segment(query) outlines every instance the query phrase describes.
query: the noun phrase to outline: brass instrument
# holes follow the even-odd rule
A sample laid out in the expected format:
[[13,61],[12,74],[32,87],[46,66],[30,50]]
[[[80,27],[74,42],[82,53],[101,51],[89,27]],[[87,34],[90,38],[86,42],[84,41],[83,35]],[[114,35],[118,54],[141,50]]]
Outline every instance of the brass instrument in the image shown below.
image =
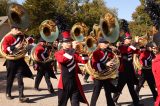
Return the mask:
[[[20,5],[15,3],[11,3],[9,6],[7,12],[8,10],[8,15],[10,26],[13,26],[18,28],[23,31],[27,29],[29,26],[29,16],[27,12],[24,7]],[[4,49],[2,45],[4,41],[4,38],[10,34],[11,33],[9,33],[5,35],[2,39],[0,43],[0,52],[2,56],[9,60],[16,60],[24,57],[27,52],[28,42],[23,35],[20,35],[24,37],[23,38],[21,45],[22,45],[22,48],[17,49],[11,54],[7,54],[3,51]]]
[[[35,51],[36,47],[41,43],[39,43],[34,47],[33,48],[31,51],[31,57],[33,61],[41,63],[45,63],[50,62],[54,60],[54,56],[55,50],[52,48],[49,54],[49,56],[46,60],[42,61],[38,59],[39,58],[35,55]],[[48,46],[52,47],[52,45],[48,43],[46,46],[47,46],[50,47]]]
[[[151,41],[151,38],[148,34],[147,32],[146,35],[139,37],[140,36],[135,36],[135,39],[139,39],[138,40],[139,47],[144,47],[148,44],[147,43]],[[133,60],[134,68],[137,70],[141,70],[143,66],[142,65],[140,62],[139,57],[139,55],[138,54],[134,54],[133,56]],[[148,69],[152,68],[150,67],[146,68]]]
[[47,42],[51,42],[55,41],[58,37],[59,33],[58,27],[57,27],[56,23],[51,20],[47,20],[43,21],[39,27],[40,34],[43,39]]
[[78,41],[83,41],[85,36],[89,35],[88,34],[88,28],[84,23],[80,22],[79,22],[75,24],[74,24],[72,28],[71,29],[71,36],[73,40]]
[[[109,79],[115,79],[117,77],[118,73],[118,69],[120,64],[119,58],[114,52],[114,58],[111,60],[109,60],[115,64],[106,71],[102,73],[99,72],[92,68],[91,64],[91,60],[88,61],[86,65],[85,63],[85,70],[92,76],[96,79],[102,80]],[[90,55],[90,59],[92,56],[93,55]]]
[[102,32],[103,37],[108,41],[112,43],[116,42],[118,40],[119,36],[119,27],[118,20],[114,14],[110,12],[109,12],[105,14],[104,17],[100,19],[100,28]]
[[86,47],[88,52],[92,52],[96,50],[97,48],[97,39],[96,41],[93,37],[89,36],[88,36],[85,41],[85,47]]
[[76,48],[77,50],[77,52],[82,53],[87,53],[92,52],[91,49],[94,49],[95,51],[95,44],[93,48],[93,42],[91,41],[93,41],[92,37],[86,35],[88,35],[88,28],[84,23],[80,22],[79,22],[75,24],[74,24],[71,30],[71,35],[72,39],[79,42],[79,43]]
[[21,29],[22,30],[26,30],[29,26],[30,24],[29,19],[30,21],[29,16],[29,15],[25,8],[21,5],[19,4],[13,3],[12,2],[9,6],[7,11],[10,25],[15,26]]
[[92,53],[92,52],[96,50],[97,46],[97,42],[92,36],[88,36],[83,40],[85,41],[79,42],[78,41],[78,45],[76,47],[76,51],[81,54],[88,54],[88,55]]
[[150,37],[148,33],[147,33],[143,36],[135,36],[134,39],[135,42],[137,38],[138,40],[138,45],[139,47],[146,46],[147,43],[152,40],[151,37],[151,35]]
[[[119,26],[117,18],[111,13],[110,14],[109,12],[105,14],[104,18],[101,18],[100,21],[100,25],[98,26],[99,25],[94,25],[93,28],[95,36],[94,37],[94,41],[92,36],[92,38],[88,38],[88,45],[93,45],[91,46],[97,48],[97,45],[95,46],[93,46],[95,43],[96,45],[98,40],[100,36],[103,36],[105,40],[111,43],[114,43],[119,37]],[[112,61],[114,65],[106,71],[102,73],[97,71],[93,68],[92,69],[91,60],[89,60],[85,66],[84,70],[85,70],[92,76],[96,79],[103,80],[108,79],[112,79],[116,78],[118,74],[118,70],[120,63],[118,56],[113,52],[114,56],[114,58],[110,60],[111,63]],[[92,58],[92,54],[89,55],[90,59]]]
[[99,37],[103,36],[102,35],[102,32],[99,25],[98,24],[94,24],[93,27],[92,32],[93,30],[93,36],[98,42]]
[[[87,51],[88,55],[89,55],[90,59],[92,58],[92,52],[96,50],[98,46],[97,47],[99,37],[103,36],[105,40],[110,42],[112,43],[116,41],[118,39],[119,35],[119,26],[117,18],[112,14],[111,13],[107,13],[104,18],[100,20],[100,26],[96,24],[93,26],[93,30],[90,34],[90,36],[86,36],[85,31],[89,31],[87,30],[89,29],[82,27],[80,23],[76,23],[72,28],[71,33],[72,38],[77,41],[80,41],[80,45],[77,46],[78,51],[83,51],[78,53],[84,53],[84,51]],[[117,74],[119,66],[120,65],[118,56],[114,53],[114,58],[110,61],[114,63],[113,67],[109,68],[106,72],[102,73],[100,73],[96,71],[92,68],[91,64],[91,60],[89,60],[88,63],[83,66],[82,70],[84,70],[90,74],[92,76],[97,79],[102,80],[110,78],[114,78],[117,77]]]
[[49,57],[44,61],[42,61],[38,60],[38,59],[35,54],[35,48],[41,43],[39,43],[32,49],[31,54],[31,58],[34,59],[32,60],[37,62],[44,63],[49,62],[54,60],[54,54],[55,50],[54,50],[52,45],[49,43],[52,43],[58,38],[59,32],[57,25],[52,21],[50,20],[46,20],[42,22],[39,28],[41,37],[47,42],[47,46],[51,46],[52,48],[50,52]]

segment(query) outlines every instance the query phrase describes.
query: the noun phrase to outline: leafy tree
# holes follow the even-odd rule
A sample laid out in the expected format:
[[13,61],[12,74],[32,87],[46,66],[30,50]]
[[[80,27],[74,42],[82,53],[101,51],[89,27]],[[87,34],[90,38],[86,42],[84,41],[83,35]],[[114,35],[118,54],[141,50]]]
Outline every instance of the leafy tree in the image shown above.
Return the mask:
[[99,23],[100,17],[102,16],[109,10],[116,14],[116,9],[108,9],[105,5],[104,0],[92,0],[92,2],[89,2],[89,0],[26,0],[23,4],[30,14],[31,24],[31,26],[28,33],[30,34],[34,34],[38,35],[39,33],[38,28],[41,22],[47,19],[51,19],[57,22],[56,20],[59,19],[58,22],[60,29],[63,28],[61,29],[69,28],[69,29],[77,22],[83,22],[91,29],[94,23]]
[[[150,33],[151,34],[153,23],[150,18],[148,14],[146,13],[145,8],[145,0],[140,0],[141,4],[142,5],[139,5],[136,9],[136,10],[132,15],[133,21],[131,21],[129,25],[131,33],[133,36],[142,36],[146,34],[146,33]],[[155,0],[156,3],[160,3],[160,0]]]
[[8,3],[15,2],[14,0],[0,0],[0,16],[6,16],[7,12],[6,14],[7,11]]

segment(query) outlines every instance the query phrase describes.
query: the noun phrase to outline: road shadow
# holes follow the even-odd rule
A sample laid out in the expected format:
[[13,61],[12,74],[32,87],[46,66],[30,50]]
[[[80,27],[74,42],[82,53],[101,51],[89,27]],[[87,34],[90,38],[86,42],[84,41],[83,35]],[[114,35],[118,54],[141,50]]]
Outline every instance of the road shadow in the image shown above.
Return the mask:
[[[35,102],[43,99],[54,97],[57,96],[58,91],[55,91],[55,94],[40,94],[36,95],[38,94],[34,95],[26,95],[24,96],[30,98],[28,102],[29,103],[37,103]],[[18,98],[20,96],[14,96],[14,98]]]
[[5,71],[1,71],[0,74],[0,93],[1,93],[5,92],[6,86],[6,80],[7,72]]
[[[1,71],[0,74],[0,93],[5,93],[6,91],[6,84],[7,76],[7,72],[5,71]],[[17,90],[18,92],[18,85],[13,84],[12,91],[13,92]],[[27,89],[34,89],[31,87],[25,87],[25,91]],[[15,76],[14,83],[18,83],[17,80],[17,79]],[[35,75],[34,74],[34,76],[35,76]]]
[[88,84],[84,84],[82,85],[84,93],[86,93],[93,92],[93,88],[94,84],[92,83],[86,83]]
[[[144,105],[145,106],[154,106],[154,102],[153,97],[149,97],[149,98],[140,99],[140,103]],[[132,102],[120,102],[116,105],[119,106],[134,106]],[[147,94],[147,96],[148,96],[148,95]]]

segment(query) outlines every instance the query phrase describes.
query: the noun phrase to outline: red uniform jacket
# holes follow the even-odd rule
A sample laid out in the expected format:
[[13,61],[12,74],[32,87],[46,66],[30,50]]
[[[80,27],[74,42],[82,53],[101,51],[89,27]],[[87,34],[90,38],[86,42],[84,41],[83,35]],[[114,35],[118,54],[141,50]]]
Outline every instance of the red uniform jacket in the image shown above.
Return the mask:
[[141,50],[139,57],[141,65],[142,63],[143,68],[146,68],[151,67],[152,59],[155,57],[153,53],[149,51],[145,50],[143,50],[142,52]]
[[[2,43],[2,48],[3,52],[7,54],[11,54],[14,50],[16,45],[17,44],[23,40],[23,37],[26,37],[22,35],[18,36],[17,34],[16,37],[11,34],[10,35],[6,35],[4,38],[3,42]],[[28,42],[31,43],[32,43],[32,40],[29,38],[27,38]]]
[[19,39],[15,40],[17,39],[12,35],[7,35],[8,36],[5,36],[3,41],[2,44],[3,53],[4,51],[7,55],[8,54],[12,53],[15,48],[14,49],[14,45],[18,42],[19,42]]
[[101,72],[105,71],[106,67],[106,62],[107,64],[108,60],[112,59],[114,56],[114,55],[111,51],[107,50],[109,51],[106,50],[105,52],[100,49],[97,49],[97,50],[93,52],[92,61],[92,65],[95,70]]
[[35,56],[41,61],[43,61],[48,58],[50,51],[51,50],[49,50],[45,47],[44,47],[42,43],[40,43],[36,46],[35,51]]
[[155,102],[155,106],[159,106],[160,102],[160,54],[157,54],[155,58],[154,60],[153,58],[152,65],[152,70],[155,80],[158,94],[157,98]]
[[[17,60],[11,61],[13,60],[7,60],[6,63],[7,73],[7,77],[9,77],[9,76],[17,73],[17,69],[19,69],[19,67],[22,68],[23,71],[21,72],[24,77],[28,77],[33,79],[33,75],[31,71],[28,66],[23,57],[22,58]],[[2,45],[2,49],[4,53],[8,54],[12,54],[15,49],[15,45],[22,41],[22,39],[24,36],[22,35],[18,36],[18,34],[15,38],[11,33],[10,35],[6,35],[3,40]]]
[[[61,89],[65,88],[65,86],[64,86],[62,77],[64,76],[62,76],[63,74],[61,73],[67,71],[68,73],[68,74],[73,71],[77,71],[75,73],[76,82],[81,95],[83,99],[84,100],[80,101],[88,104],[87,100],[86,99],[83,91],[82,86],[79,79],[78,74],[80,70],[78,66],[78,63],[83,63],[83,64],[87,63],[88,59],[88,56],[86,57],[87,56],[83,57],[79,56],[79,54],[77,53],[72,54],[74,55],[70,55],[63,50],[59,50],[61,51],[58,51],[54,54],[56,59],[59,64],[59,66],[61,71],[60,80],[59,78],[58,88]],[[65,69],[67,70],[62,70]]]
[[125,62],[131,62],[133,59],[133,54],[135,53],[139,53],[139,50],[135,48],[135,47],[131,45],[129,46],[126,45],[122,45],[118,47],[119,50],[121,54],[120,63],[119,72],[123,72],[124,70],[124,66]]

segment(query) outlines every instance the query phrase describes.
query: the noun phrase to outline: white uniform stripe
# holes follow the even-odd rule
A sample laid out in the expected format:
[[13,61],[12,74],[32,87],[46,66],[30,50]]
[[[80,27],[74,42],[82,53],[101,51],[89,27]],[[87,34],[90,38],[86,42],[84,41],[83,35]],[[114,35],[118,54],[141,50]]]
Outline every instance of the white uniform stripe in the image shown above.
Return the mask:
[[129,60],[128,61],[132,60],[132,57],[131,57],[127,59]]
[[75,68],[76,64],[75,64],[70,68],[67,70],[70,72]]
[[72,61],[66,66],[68,67],[74,63],[74,59],[72,59]]
[[67,53],[66,53],[64,54],[63,55],[63,56],[69,59],[72,59],[74,57],[72,56]]
[[150,55],[147,59],[148,61],[151,57],[151,53]]
[[100,63],[97,63],[97,67],[100,72],[102,72],[103,71],[100,65]]
[[132,45],[128,47],[132,48],[130,49],[136,50],[136,48]]
[[44,61],[46,59],[42,53],[41,56]]
[[108,57],[103,61],[100,61],[104,63],[107,61]]
[[88,57],[82,57],[82,60],[88,60],[90,58]]
[[108,53],[106,52],[104,56],[100,59],[100,61],[104,61],[102,60],[105,59]]
[[145,66],[147,66],[147,60],[145,60]]
[[16,43],[20,41],[20,37],[18,37],[14,43],[10,45],[15,45]]

